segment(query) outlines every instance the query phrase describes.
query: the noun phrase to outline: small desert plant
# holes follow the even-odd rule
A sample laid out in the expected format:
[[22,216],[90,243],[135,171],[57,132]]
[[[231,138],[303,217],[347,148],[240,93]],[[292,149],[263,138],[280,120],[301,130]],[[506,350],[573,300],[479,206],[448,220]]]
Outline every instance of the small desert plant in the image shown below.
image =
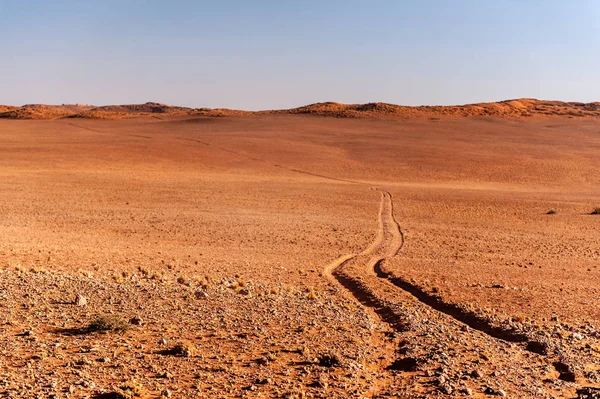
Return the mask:
[[591,215],[600,215],[600,207],[597,207],[593,209],[591,213]]
[[339,355],[335,352],[330,351],[320,354],[318,357],[318,363],[320,366],[327,367],[335,367],[340,365],[341,364],[341,360]]
[[547,212],[545,213],[548,215],[553,215],[557,213],[554,209],[552,209]]
[[131,326],[128,322],[118,316],[114,315],[99,315],[89,324],[87,328],[87,332],[123,332],[129,329]]
[[162,351],[162,354],[169,355],[187,357],[193,356],[195,349],[191,343],[187,342],[179,342],[172,347],[172,348]]

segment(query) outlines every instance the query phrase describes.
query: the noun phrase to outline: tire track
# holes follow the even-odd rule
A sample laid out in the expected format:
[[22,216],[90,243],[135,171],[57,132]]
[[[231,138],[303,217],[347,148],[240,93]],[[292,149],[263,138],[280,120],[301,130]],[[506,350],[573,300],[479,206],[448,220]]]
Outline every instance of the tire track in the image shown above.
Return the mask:
[[347,183],[365,185],[369,185],[366,183],[358,181],[339,178],[331,176],[324,175],[302,170],[271,162],[261,158],[254,157],[232,150],[223,147],[217,146],[208,142],[196,139],[186,138],[179,138],[182,140],[194,142],[202,144],[209,147],[217,149],[217,150],[236,155],[236,156],[250,160],[266,164],[272,167],[283,169],[296,173],[329,180],[343,182]]
[[394,234],[393,229],[390,229],[389,219],[383,216],[389,211],[390,197],[389,193],[381,191],[381,200],[379,213],[377,234],[374,240],[367,248],[357,255],[346,255],[339,258],[324,268],[324,275],[342,286],[358,301],[394,330],[398,332],[407,331],[408,327],[406,320],[393,306],[393,304],[377,295],[374,291],[357,276],[348,271],[360,267],[364,272],[373,271],[372,265],[388,256],[395,254],[403,243],[397,241],[398,234]]
[[[385,258],[381,258],[372,264],[372,269],[378,277],[409,293],[419,301],[430,307],[434,310],[445,314],[451,317],[457,321],[496,339],[512,342],[524,342],[529,339],[525,334],[499,326],[493,326],[485,319],[455,304],[443,301],[441,297],[425,291],[419,286],[388,271],[383,270],[382,264]],[[405,239],[400,225],[396,220],[394,215],[393,198],[389,192],[383,192],[384,197],[383,200],[387,203],[386,211],[380,215],[386,220],[385,226],[392,230],[392,234],[398,244],[391,248],[387,256],[389,258],[395,256],[400,252],[404,245]]]
[[[381,200],[378,218],[378,227],[376,239],[362,252],[356,255],[346,255],[339,258],[324,269],[324,275],[335,280],[349,291],[360,303],[369,308],[396,331],[405,331],[407,327],[401,314],[394,310],[389,302],[379,297],[360,277],[350,273],[347,269],[360,269],[367,275],[374,275],[388,283],[410,294],[420,302],[438,312],[446,314],[457,321],[496,339],[512,342],[525,342],[529,339],[525,334],[499,326],[493,326],[483,317],[462,308],[456,304],[444,302],[440,297],[427,292],[414,283],[383,269],[382,265],[385,260],[397,256],[405,244],[405,238],[400,225],[395,219],[393,197],[388,191],[377,189],[381,194]],[[270,162],[264,159],[254,157],[201,140],[188,138],[178,138],[181,140],[193,142],[225,152],[243,158],[300,174],[311,176],[328,180],[361,185],[368,185],[364,182],[344,179],[306,171]],[[72,123],[68,125],[97,133],[112,134]],[[133,134],[128,135],[152,140],[152,137]],[[361,268],[362,263],[365,267]]]
[[[495,339],[511,342],[525,342],[529,339],[525,334],[502,327],[492,325],[485,319],[454,304],[445,302],[438,296],[425,291],[417,285],[390,272],[384,270],[382,265],[385,260],[395,257],[404,246],[405,238],[400,226],[394,216],[393,199],[390,193],[382,190],[378,190],[381,194],[381,201],[378,219],[378,228],[377,237],[364,251],[357,255],[347,255],[338,259],[325,268],[324,275],[334,279],[349,291],[356,300],[373,311],[385,322],[397,331],[406,331],[406,323],[403,315],[399,312],[387,301],[376,294],[374,289],[390,286],[405,291],[417,300],[437,312],[445,314],[456,321]],[[369,287],[365,280],[376,275],[382,287]]]
[[94,129],[80,125],[73,123],[70,122],[66,124],[80,129],[85,130],[92,132],[106,135],[125,136],[135,137],[147,139],[151,140],[152,138],[153,137],[143,135],[135,134],[121,134],[102,131]]

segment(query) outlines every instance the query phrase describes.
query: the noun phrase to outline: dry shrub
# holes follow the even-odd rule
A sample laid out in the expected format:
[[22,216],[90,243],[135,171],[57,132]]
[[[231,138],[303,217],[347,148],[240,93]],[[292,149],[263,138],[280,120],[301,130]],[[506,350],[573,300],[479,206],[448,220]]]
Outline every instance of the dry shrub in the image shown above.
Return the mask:
[[319,355],[318,359],[318,363],[320,366],[327,367],[336,367],[341,365],[341,358],[337,353],[332,351],[328,351]]
[[99,315],[89,324],[86,330],[88,332],[123,332],[128,330],[131,326],[127,321],[118,316],[114,315]]

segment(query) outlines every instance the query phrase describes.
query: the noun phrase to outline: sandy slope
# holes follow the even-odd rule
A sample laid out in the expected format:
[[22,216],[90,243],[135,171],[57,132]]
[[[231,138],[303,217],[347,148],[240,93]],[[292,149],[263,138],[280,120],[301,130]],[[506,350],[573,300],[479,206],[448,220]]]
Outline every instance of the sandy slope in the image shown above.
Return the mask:
[[407,119],[436,119],[440,117],[506,117],[515,119],[564,118],[569,119],[596,118],[600,117],[600,102],[587,103],[551,101],[523,98],[496,102],[446,106],[405,106],[386,103],[344,104],[333,102],[317,103],[290,109],[257,111],[249,111],[226,109],[194,108],[175,106],[152,102],[137,104],[94,106],[76,104],[58,105],[30,104],[18,107],[0,105],[0,118],[13,119],[52,119],[63,118],[86,119],[119,119],[149,116],[159,119],[178,116],[208,116],[212,117],[223,116],[291,115],[302,114],[346,118]]

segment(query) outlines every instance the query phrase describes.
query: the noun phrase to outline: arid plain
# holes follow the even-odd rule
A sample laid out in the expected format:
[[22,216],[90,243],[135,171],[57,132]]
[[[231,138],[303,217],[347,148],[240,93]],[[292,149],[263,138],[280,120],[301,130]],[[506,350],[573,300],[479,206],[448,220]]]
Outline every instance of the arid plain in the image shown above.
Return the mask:
[[90,108],[51,112],[52,120],[32,120],[38,110],[7,108],[0,124],[0,285],[2,317],[0,328],[0,396],[13,398],[244,397],[330,398],[466,396],[487,397],[593,398],[593,386],[600,386],[600,215],[591,214],[600,204],[600,119],[591,105],[576,113],[563,105],[536,103],[528,111],[494,112],[432,108],[389,112],[386,105],[347,110],[328,103],[311,111],[250,113],[216,110],[134,113],[116,107],[103,119]]

